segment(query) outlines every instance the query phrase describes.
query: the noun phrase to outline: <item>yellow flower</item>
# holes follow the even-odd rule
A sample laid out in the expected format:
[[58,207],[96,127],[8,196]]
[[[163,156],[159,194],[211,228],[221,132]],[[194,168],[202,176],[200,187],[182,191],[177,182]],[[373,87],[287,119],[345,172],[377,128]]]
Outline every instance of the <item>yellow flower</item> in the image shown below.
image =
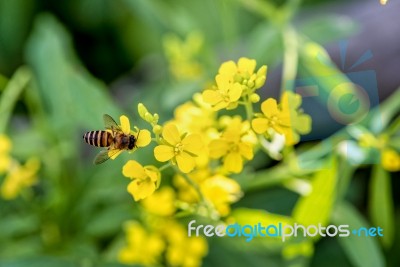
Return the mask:
[[290,121],[290,113],[282,111],[278,108],[278,105],[275,99],[270,98],[266,100],[261,104],[261,109],[264,115],[252,120],[252,126],[255,132],[259,134],[265,133],[270,128],[274,129],[277,133],[284,134],[289,131],[291,126]]
[[219,71],[220,74],[228,74],[226,75],[238,74],[244,76],[250,76],[253,74],[256,67],[256,60],[243,57],[239,59],[237,64],[233,61],[228,61],[223,63],[220,68]]
[[242,122],[240,117],[236,115],[230,122],[230,123],[219,139],[213,140],[209,143],[210,157],[216,159],[223,157],[224,167],[227,171],[237,173],[241,172],[243,168],[243,159],[251,160],[253,157],[253,145],[250,140],[250,138],[253,134],[247,121]]
[[[131,131],[129,119],[125,116],[124,115],[120,116],[120,127],[124,134],[128,135],[133,134],[136,139],[135,149],[129,151],[130,153],[136,150],[137,147],[144,147],[148,145],[151,141],[151,133],[147,130],[144,129],[135,131]],[[115,159],[123,150],[121,150],[114,154],[110,149],[109,155],[111,159]]]
[[243,57],[238,60],[237,65],[234,61],[229,61],[222,64],[219,70],[219,74],[227,75],[235,82],[241,84],[244,94],[251,95],[257,89],[261,88],[265,84],[267,70],[267,66],[263,66],[255,73],[256,64],[256,60]]
[[267,67],[263,66],[255,73],[256,62],[254,59],[240,58],[237,64],[232,61],[224,62],[219,69],[219,73],[216,77],[216,86],[213,86],[209,89],[207,89],[202,93],[204,101],[212,105],[215,110],[225,109],[233,109],[237,107],[239,99],[243,96],[246,101],[258,102],[258,95],[254,94],[255,90],[260,88],[265,83],[266,77]]
[[298,110],[298,109],[301,104],[301,96],[290,92],[285,92],[282,97],[280,106],[279,107],[275,99],[270,98],[262,103],[261,108],[263,114],[257,114],[258,118],[252,119],[252,126],[255,132],[259,134],[269,134],[268,132],[271,128],[276,132],[285,136],[285,141],[286,145],[293,145],[299,142],[299,136],[297,132],[304,134],[308,133],[311,129],[311,118],[307,115]]
[[220,175],[215,175],[201,183],[200,187],[204,197],[212,203],[221,216],[227,216],[230,212],[230,204],[235,202],[242,196],[241,190],[239,184],[235,181],[224,176]]
[[144,167],[137,162],[133,160],[129,160],[123,167],[122,173],[125,176],[132,179],[128,186],[128,191],[133,197],[135,201],[143,199],[149,196],[154,193],[154,192],[158,187],[160,183],[161,175],[159,171],[156,167],[149,165]]
[[0,174],[4,173],[9,167],[11,163],[11,158],[9,154],[9,153],[11,150],[12,144],[9,138],[5,135],[0,134]]
[[22,166],[19,165],[19,163],[15,163],[11,168],[8,174],[4,180],[1,186],[1,194],[3,198],[8,200],[16,198],[23,189],[31,186],[37,182],[37,177],[36,175],[40,167],[40,161],[35,158],[31,158]]
[[10,140],[7,135],[1,134],[0,135],[0,154],[5,154],[10,152],[11,150],[12,144]]
[[395,150],[391,149],[385,149],[382,151],[381,158],[381,163],[384,169],[388,171],[395,172],[400,170],[400,156]]
[[197,58],[203,45],[203,36],[198,32],[191,32],[184,41],[180,40],[178,36],[171,34],[166,35],[163,39],[163,42],[165,54],[169,63],[169,68],[172,75],[178,80],[193,80],[197,79],[202,76],[203,70],[202,65],[198,62]]
[[185,103],[177,107],[174,112],[175,117],[172,122],[179,126],[180,129],[186,132],[197,133],[202,134],[210,128],[214,126],[216,117],[216,112],[212,109],[210,105],[204,102],[200,94],[198,93],[193,96],[193,100]]
[[163,188],[159,190],[147,198],[142,201],[141,203],[146,210],[151,213],[156,215],[163,216],[170,216],[174,214],[176,210],[175,203],[175,194],[174,190],[170,187],[163,187]]
[[166,229],[166,233],[168,242],[168,246],[166,250],[166,259],[168,263],[167,265],[169,266],[192,267],[201,266],[202,258],[207,254],[208,250],[208,245],[206,241],[203,237],[194,237],[196,236],[188,237],[187,234],[187,230],[183,226],[179,224],[171,221]]
[[237,101],[239,100],[242,94],[242,86],[238,83],[233,83],[229,75],[218,74],[215,79],[216,81],[216,86],[214,86],[210,89],[205,90],[202,95],[205,102],[211,104],[215,110],[219,110],[225,108],[229,109],[233,109],[237,107],[238,103]]
[[285,92],[282,96],[281,100],[281,104],[282,110],[286,112],[288,111],[290,115],[291,125],[291,130],[286,137],[288,139],[286,142],[287,144],[292,145],[298,143],[300,138],[298,133],[303,135],[309,133],[311,130],[311,118],[309,115],[305,114],[299,109],[302,103],[302,99],[300,95],[292,92]]
[[118,256],[120,262],[127,264],[133,264],[154,265],[160,262],[160,259],[165,248],[165,244],[162,238],[159,234],[155,233],[148,233],[139,223],[135,222],[128,222],[125,226],[126,237],[127,245],[121,249]]
[[158,161],[163,162],[171,160],[173,164],[177,164],[179,169],[184,173],[187,173],[193,170],[195,166],[195,161],[194,157],[196,157],[203,147],[203,143],[201,139],[200,135],[196,134],[180,135],[178,128],[173,124],[171,123],[164,126],[162,133],[163,141],[165,144],[155,147],[154,152],[155,157]]
[[[178,199],[187,203],[191,203],[191,204],[199,202],[199,195],[193,187],[193,186],[189,184],[185,178],[178,174],[174,176],[173,180],[173,184],[177,190]],[[210,170],[207,168],[203,168],[201,169],[197,169],[189,174],[188,175],[191,180],[195,183],[197,184],[201,184],[204,180],[209,178],[211,175]]]

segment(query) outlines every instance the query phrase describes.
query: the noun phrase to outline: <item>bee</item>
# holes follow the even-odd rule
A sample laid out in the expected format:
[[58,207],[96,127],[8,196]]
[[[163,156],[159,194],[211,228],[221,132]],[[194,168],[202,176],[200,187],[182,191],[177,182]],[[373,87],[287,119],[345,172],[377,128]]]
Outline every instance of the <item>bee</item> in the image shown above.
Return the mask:
[[125,134],[120,127],[110,115],[104,114],[103,118],[106,130],[102,130],[92,131],[86,132],[83,136],[84,141],[90,145],[101,147],[106,147],[108,148],[98,153],[94,160],[94,164],[100,164],[106,161],[121,151],[126,150],[132,150],[136,148],[137,137],[133,135],[129,134]]

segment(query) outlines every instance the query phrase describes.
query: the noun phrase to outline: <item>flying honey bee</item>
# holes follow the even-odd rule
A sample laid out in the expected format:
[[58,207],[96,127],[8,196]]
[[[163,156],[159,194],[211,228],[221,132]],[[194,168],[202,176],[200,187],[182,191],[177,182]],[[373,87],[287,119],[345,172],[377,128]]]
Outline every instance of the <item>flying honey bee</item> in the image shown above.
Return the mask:
[[119,152],[125,150],[132,150],[136,148],[137,137],[133,135],[124,133],[121,128],[110,115],[104,114],[103,118],[106,130],[91,131],[87,132],[83,135],[83,139],[90,145],[101,147],[107,147],[107,149],[103,150],[96,156],[94,160],[94,164],[100,164],[106,161],[111,157],[115,155]]

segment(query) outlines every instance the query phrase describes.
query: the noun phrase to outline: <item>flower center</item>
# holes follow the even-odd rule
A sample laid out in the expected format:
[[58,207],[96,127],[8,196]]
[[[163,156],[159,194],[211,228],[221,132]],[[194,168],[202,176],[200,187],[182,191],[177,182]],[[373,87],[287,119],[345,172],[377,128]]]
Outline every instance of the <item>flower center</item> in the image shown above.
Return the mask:
[[224,102],[230,102],[230,98],[228,92],[223,92],[222,94],[221,92],[221,96]]
[[175,155],[176,155],[182,152],[184,148],[184,147],[182,143],[179,143],[175,145],[174,150]]
[[273,126],[279,123],[279,118],[275,115],[274,115],[270,117],[269,119],[269,123],[272,127]]
[[238,152],[239,150],[239,148],[237,144],[236,143],[232,143],[230,146],[229,151],[231,153]]

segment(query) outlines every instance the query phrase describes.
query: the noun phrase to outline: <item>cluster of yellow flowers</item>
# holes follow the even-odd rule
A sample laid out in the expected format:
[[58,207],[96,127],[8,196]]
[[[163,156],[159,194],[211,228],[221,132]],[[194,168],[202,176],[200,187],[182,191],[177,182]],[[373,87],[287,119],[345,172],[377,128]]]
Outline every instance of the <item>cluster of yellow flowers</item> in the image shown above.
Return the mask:
[[[153,140],[157,145],[154,149],[154,156],[157,161],[167,163],[160,168],[152,165],[144,166],[133,160],[128,161],[123,168],[123,175],[132,179],[128,189],[136,201],[143,199],[153,194],[160,184],[162,170],[171,166],[176,172],[174,183],[177,191],[184,201],[191,203],[202,202],[216,211],[219,216],[226,216],[229,212],[229,204],[237,200],[241,194],[239,185],[228,176],[242,171],[246,161],[252,160],[256,150],[262,147],[266,150],[271,149],[267,145],[274,137],[279,136],[284,139],[287,146],[295,145],[299,140],[299,134],[304,134],[310,131],[311,119],[299,109],[301,104],[301,96],[290,92],[285,92],[279,105],[275,99],[269,98],[261,104],[261,113],[253,113],[253,104],[259,101],[261,97],[255,92],[263,86],[266,80],[267,67],[263,66],[256,71],[256,61],[248,58],[240,58],[238,62],[229,61],[222,64],[215,79],[216,84],[205,90],[200,94],[195,94],[193,100],[180,105],[175,111],[174,119],[167,122],[162,126],[158,124],[159,115],[150,113],[144,105],[140,103],[138,109],[140,117],[152,126],[153,138],[148,130],[136,128],[137,147],[145,147]],[[233,110],[240,105],[244,105],[246,112],[246,120],[236,114],[218,117],[218,111],[222,109]],[[125,116],[121,116],[121,128],[130,131],[129,121]],[[191,186],[194,190],[188,190]]]
[[[301,99],[299,95],[289,92],[284,93],[279,104],[275,99],[270,98],[261,103],[261,113],[254,113],[253,105],[261,100],[257,92],[264,84],[266,80],[267,67],[263,66],[256,70],[256,60],[241,57],[237,62],[229,61],[222,64],[215,79],[215,83],[201,93],[196,93],[191,100],[177,107],[172,120],[160,125],[158,114],[152,114],[141,102],[138,106],[138,112],[141,118],[151,126],[152,133],[141,134],[146,129],[136,129],[133,133],[138,138],[137,142],[142,147],[155,141],[154,159],[165,164],[160,167],[149,165],[144,166],[135,160],[129,160],[123,167],[122,174],[132,180],[128,186],[128,190],[136,202],[142,199],[140,203],[148,215],[145,219],[146,229],[137,222],[131,222],[126,225],[127,243],[120,253],[120,261],[128,263],[154,264],[159,261],[161,256],[165,255],[165,260],[174,266],[199,266],[202,258],[207,252],[207,244],[201,237],[194,239],[188,238],[183,228],[170,217],[178,211],[201,215],[216,220],[227,217],[230,213],[230,205],[238,200],[242,194],[240,186],[231,176],[242,172],[247,162],[252,160],[256,152],[261,149],[271,155],[277,155],[285,146],[291,146],[299,142],[299,135],[310,132],[311,118],[300,110]],[[171,167],[174,171],[172,183],[157,190],[161,183],[162,171]],[[129,121],[122,115],[121,120],[121,129],[129,127]],[[242,105],[246,113],[245,118],[240,116],[243,110]],[[224,115],[217,114],[224,109]],[[148,253],[140,253],[144,248]],[[277,143],[275,139],[283,141]]]
[[384,169],[390,172],[395,172],[400,171],[400,154],[391,146],[390,137],[386,134],[381,134],[377,136],[365,129],[363,133],[358,136],[358,144],[363,148],[370,149],[372,148],[378,150],[380,153],[380,163]]
[[[218,211],[225,210],[219,215],[224,216],[230,211],[226,205],[237,200],[241,193],[239,185],[233,180],[226,178],[232,174],[241,172],[246,161],[252,160],[255,151],[262,146],[266,151],[271,149],[268,145],[271,140],[277,136],[283,137],[287,146],[295,145],[299,140],[299,133],[304,134],[310,131],[311,119],[299,109],[301,102],[301,97],[295,93],[285,92],[280,103],[270,97],[261,104],[261,113],[253,113],[253,104],[261,100],[256,91],[263,86],[266,80],[267,67],[263,66],[255,71],[257,61],[241,57],[238,62],[229,61],[222,64],[215,79],[216,84],[205,90],[200,94],[195,94],[192,101],[183,104],[176,109],[174,119],[166,123],[162,126],[158,124],[159,114],[151,114],[143,104],[138,105],[139,116],[150,124],[154,135],[152,139],[149,130],[136,130],[137,147],[147,146],[152,140],[158,145],[154,148],[154,158],[160,162],[168,162],[161,168],[172,167],[177,171],[176,176],[182,178],[197,190],[189,191],[179,188],[188,186],[183,182],[175,182],[178,192],[186,191],[184,199],[199,202],[205,196],[209,196],[204,201],[211,204]],[[154,193],[160,184],[161,174],[160,169],[152,165],[144,166],[132,159],[123,166],[123,175],[132,179],[128,189],[136,201],[144,199]],[[227,115],[218,117],[218,111],[222,109],[232,110],[241,105],[245,106],[247,119],[237,115]],[[121,129],[130,129],[129,121],[125,116],[121,116]],[[195,196],[189,197],[187,192],[192,192]],[[220,181],[229,181],[226,185]],[[219,197],[212,196],[218,192]]]
[[186,40],[181,40],[176,34],[170,33],[166,35],[163,39],[163,45],[166,57],[168,61],[169,69],[173,77],[178,80],[195,80],[202,75],[203,71],[203,67],[198,60],[203,45],[204,39],[203,35],[199,32],[192,32],[187,35]]
[[159,190],[141,202],[141,206],[146,212],[146,217],[143,218],[144,224],[134,221],[127,221],[124,228],[126,235],[126,243],[119,253],[119,260],[124,263],[131,264],[156,265],[165,260],[167,266],[178,266],[191,267],[200,266],[202,258],[207,254],[208,248],[207,243],[204,238],[198,237],[188,237],[186,229],[170,217],[177,211],[175,206],[176,198],[174,190],[170,187],[164,187]]
[[1,198],[9,200],[14,199],[25,189],[33,185],[37,182],[37,173],[40,167],[40,161],[36,158],[32,158],[28,159],[26,163],[22,165],[15,159],[10,155],[11,150],[12,146],[11,140],[5,135],[0,134],[0,176],[5,174],[5,177],[0,187]]

